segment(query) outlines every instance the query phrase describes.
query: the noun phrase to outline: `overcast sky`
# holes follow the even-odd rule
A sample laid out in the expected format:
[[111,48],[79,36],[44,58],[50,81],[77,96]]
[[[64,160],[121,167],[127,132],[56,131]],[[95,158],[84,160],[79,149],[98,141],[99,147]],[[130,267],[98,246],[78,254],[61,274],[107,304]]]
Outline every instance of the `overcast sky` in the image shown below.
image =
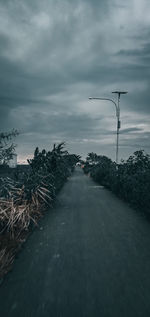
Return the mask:
[[20,130],[20,136],[16,138],[18,158],[20,162],[32,156],[36,146],[47,149],[51,148],[53,143],[65,141],[70,152],[80,154],[84,157],[90,152],[108,156],[115,160],[116,125],[115,108],[113,103],[106,101],[88,101],[89,96],[116,98],[111,93],[114,89],[127,90],[128,94],[121,97],[121,119],[122,123],[120,134],[120,158],[126,158],[136,150],[143,149],[150,154],[150,33],[150,0],[144,0],[56,0],[0,0],[0,120],[0,131],[8,131],[13,128]]

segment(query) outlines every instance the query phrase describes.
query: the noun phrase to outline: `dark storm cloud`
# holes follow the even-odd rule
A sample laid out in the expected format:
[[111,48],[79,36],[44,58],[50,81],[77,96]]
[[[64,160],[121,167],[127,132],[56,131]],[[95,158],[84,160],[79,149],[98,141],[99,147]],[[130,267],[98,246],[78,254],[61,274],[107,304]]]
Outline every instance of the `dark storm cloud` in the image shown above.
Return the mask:
[[141,59],[142,62],[143,58],[148,57],[150,57],[150,43],[145,43],[147,44],[143,45],[143,47],[135,49],[121,50],[118,52],[118,55],[123,56],[133,56],[134,58],[138,58],[137,57]]
[[119,132],[122,134],[126,134],[140,131],[141,133],[142,129],[141,128],[133,127],[131,128],[123,129]]
[[[139,121],[143,122],[149,114],[149,106],[150,94],[149,90],[150,80],[149,64],[150,58],[149,28],[150,22],[148,13],[149,5],[145,0],[140,5],[140,2],[128,1],[123,5],[117,0],[102,0],[79,0],[75,1],[65,0],[29,0],[0,1],[0,18],[1,22],[0,39],[1,46],[0,55],[0,105],[1,113],[0,120],[1,130],[7,130],[13,127],[21,131],[20,143],[24,143],[24,147],[29,154],[31,141],[33,146],[40,145],[46,146],[49,134],[52,139],[73,141],[75,150],[78,142],[83,145],[87,151],[85,144],[89,140],[89,147],[98,141],[108,144],[114,138],[115,128],[114,119],[108,118],[110,108],[103,104],[99,108],[94,104],[89,104],[88,95],[101,95],[105,96],[114,89],[118,88],[128,90],[129,94],[121,100],[121,110],[124,114],[122,134],[122,138],[134,133],[138,144],[141,142],[140,134],[143,138],[143,143],[147,146],[143,133],[148,133],[148,124],[141,128]],[[131,118],[130,126],[127,125],[125,114]],[[99,112],[99,120],[96,120]],[[99,148],[95,146],[95,151]],[[143,19],[142,12],[145,14]],[[130,142],[125,139],[126,143]]]

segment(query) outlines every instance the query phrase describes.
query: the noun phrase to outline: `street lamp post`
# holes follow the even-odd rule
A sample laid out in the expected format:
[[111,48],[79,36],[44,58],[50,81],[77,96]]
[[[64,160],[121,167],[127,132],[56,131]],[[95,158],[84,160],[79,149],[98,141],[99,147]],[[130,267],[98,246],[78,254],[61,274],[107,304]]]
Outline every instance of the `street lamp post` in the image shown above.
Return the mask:
[[119,131],[121,126],[120,115],[120,98],[121,94],[125,94],[128,92],[124,91],[114,91],[111,93],[114,93],[118,95],[118,102],[116,103],[113,99],[109,98],[93,97],[89,97],[90,100],[105,100],[110,101],[114,104],[116,109],[117,125],[117,133],[116,150],[116,164],[118,164],[118,160],[119,146]]

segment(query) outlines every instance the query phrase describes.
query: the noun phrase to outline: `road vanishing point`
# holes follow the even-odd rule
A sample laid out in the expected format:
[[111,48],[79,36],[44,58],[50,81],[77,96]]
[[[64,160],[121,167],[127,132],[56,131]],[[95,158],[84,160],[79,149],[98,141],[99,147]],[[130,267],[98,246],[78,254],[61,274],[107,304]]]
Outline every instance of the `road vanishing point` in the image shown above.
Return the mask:
[[13,269],[6,277],[0,287],[0,317],[105,317],[150,317],[150,223],[142,216],[116,197],[109,191],[93,182],[88,176],[84,175],[81,169],[77,168],[59,194],[55,205],[40,221],[39,227],[30,235],[16,259]]

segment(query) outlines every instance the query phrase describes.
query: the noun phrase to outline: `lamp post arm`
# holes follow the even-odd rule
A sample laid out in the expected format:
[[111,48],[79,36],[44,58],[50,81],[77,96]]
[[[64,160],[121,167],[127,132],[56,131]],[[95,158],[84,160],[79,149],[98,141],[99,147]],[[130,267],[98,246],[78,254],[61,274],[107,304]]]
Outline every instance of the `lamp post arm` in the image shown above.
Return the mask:
[[97,100],[105,100],[113,102],[114,106],[115,104],[116,112],[116,117],[120,116],[119,115],[119,109],[116,102],[112,99],[111,98],[107,98],[93,97],[89,97],[90,100],[96,99]]

